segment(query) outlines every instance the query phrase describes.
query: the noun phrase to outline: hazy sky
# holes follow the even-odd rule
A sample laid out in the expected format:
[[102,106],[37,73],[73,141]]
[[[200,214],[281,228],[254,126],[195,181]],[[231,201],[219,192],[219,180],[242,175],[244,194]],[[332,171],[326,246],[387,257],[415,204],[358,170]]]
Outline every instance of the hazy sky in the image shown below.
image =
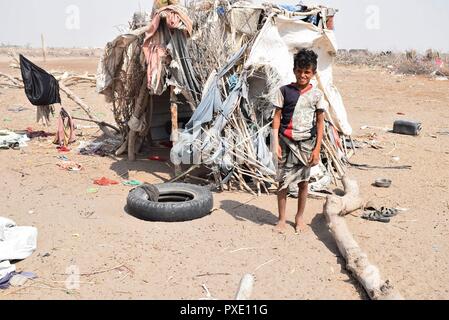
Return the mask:
[[[22,45],[40,46],[41,33],[45,34],[47,45],[57,47],[102,47],[118,34],[117,25],[126,25],[133,13],[140,7],[147,10],[152,8],[152,0],[14,0],[0,0],[0,43]],[[336,33],[340,48],[366,48],[372,50],[402,50],[414,48],[421,51],[430,48],[449,51],[449,1],[445,0],[332,0],[312,0],[303,3],[319,3],[341,9],[336,18]],[[276,3],[296,3],[300,1],[285,0]]]

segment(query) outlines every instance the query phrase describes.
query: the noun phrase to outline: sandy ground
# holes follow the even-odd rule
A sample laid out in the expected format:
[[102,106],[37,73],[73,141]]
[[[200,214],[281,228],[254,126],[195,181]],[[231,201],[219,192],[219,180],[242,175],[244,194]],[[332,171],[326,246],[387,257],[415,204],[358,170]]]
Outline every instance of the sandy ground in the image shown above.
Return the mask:
[[[170,224],[143,222],[127,214],[124,208],[129,187],[121,186],[101,187],[96,195],[87,193],[87,189],[93,187],[93,179],[104,176],[121,181],[125,178],[139,179],[152,183],[166,181],[173,172],[169,164],[146,160],[149,155],[144,155],[134,164],[122,158],[82,156],[73,151],[66,156],[86,167],[82,172],[67,172],[58,168],[58,154],[50,139],[36,139],[21,151],[0,150],[0,215],[14,220],[20,225],[36,226],[39,232],[37,251],[29,258],[16,264],[18,270],[35,272],[40,279],[21,288],[13,288],[0,292],[0,299],[197,299],[205,297],[204,283],[214,298],[233,299],[243,273],[253,273],[257,276],[253,299],[367,299],[366,295],[344,268],[344,262],[326,227],[322,211],[323,201],[310,199],[305,216],[310,228],[304,235],[295,236],[292,228],[286,235],[273,234],[272,226],[276,221],[276,199],[274,195],[255,198],[246,193],[228,192],[214,194],[216,211],[208,217],[192,222]],[[448,129],[449,82],[436,81],[422,77],[400,77],[379,69],[336,67],[335,80],[345,100],[356,138],[374,133],[383,149],[361,148],[351,161],[375,165],[413,165],[412,170],[350,170],[360,183],[363,196],[382,205],[409,208],[407,212],[397,217],[388,225],[360,219],[360,211],[346,218],[356,238],[385,278],[389,278],[407,299],[449,299],[449,216],[448,181],[449,137],[436,133]],[[0,129],[22,130],[29,126],[41,130],[35,123],[35,111],[21,90],[1,88],[0,93]],[[400,136],[374,129],[360,130],[363,125],[391,127],[394,120],[399,118],[422,120],[425,129],[420,137]],[[95,72],[97,60],[91,58],[51,60],[42,66],[48,70],[58,69]],[[110,107],[86,84],[72,89],[94,107],[97,115],[112,122]],[[81,129],[78,139],[89,141],[102,136],[97,129]],[[390,189],[377,189],[370,184],[378,177],[392,178],[393,184]],[[76,115],[83,115],[81,111],[63,96],[63,104]],[[5,59],[0,61],[0,71],[18,75],[18,70],[10,70]],[[68,280],[79,281],[79,290],[67,290],[64,283]],[[66,277],[65,271],[77,269],[82,275],[79,280]],[[289,220],[293,221],[296,203],[293,199],[288,202]],[[28,110],[18,113],[7,111],[12,106],[26,106]],[[392,156],[400,157],[400,162],[393,162]],[[55,131],[55,119],[50,131]]]

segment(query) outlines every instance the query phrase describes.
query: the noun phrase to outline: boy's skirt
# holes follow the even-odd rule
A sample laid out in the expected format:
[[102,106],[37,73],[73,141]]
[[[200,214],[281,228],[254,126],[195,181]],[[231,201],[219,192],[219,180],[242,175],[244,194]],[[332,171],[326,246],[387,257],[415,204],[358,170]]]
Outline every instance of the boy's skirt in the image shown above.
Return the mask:
[[316,137],[303,141],[293,141],[281,135],[279,141],[282,151],[282,159],[279,163],[278,177],[278,181],[280,184],[280,190],[288,189],[290,185],[295,185],[304,182],[309,182],[311,177],[311,167],[309,167],[308,162],[316,145]]

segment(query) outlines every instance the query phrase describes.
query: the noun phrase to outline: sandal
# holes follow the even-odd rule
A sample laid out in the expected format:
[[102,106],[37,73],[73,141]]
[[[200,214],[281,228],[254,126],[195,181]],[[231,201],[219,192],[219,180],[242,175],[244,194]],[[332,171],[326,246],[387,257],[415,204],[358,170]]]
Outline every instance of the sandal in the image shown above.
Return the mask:
[[398,215],[399,212],[400,211],[394,208],[391,208],[381,207],[380,212],[384,217],[390,218],[395,216]]
[[363,213],[362,218],[371,221],[381,222],[384,223],[388,223],[390,222],[390,218],[384,216],[380,211],[376,210],[368,210]]

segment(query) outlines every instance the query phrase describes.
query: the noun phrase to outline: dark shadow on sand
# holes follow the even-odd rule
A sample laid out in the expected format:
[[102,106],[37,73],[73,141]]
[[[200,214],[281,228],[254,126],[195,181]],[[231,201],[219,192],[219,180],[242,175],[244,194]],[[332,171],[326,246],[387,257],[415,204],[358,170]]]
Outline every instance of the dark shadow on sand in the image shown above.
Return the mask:
[[239,202],[231,200],[222,200],[220,208],[229,214],[237,220],[240,221],[248,220],[256,224],[261,225],[276,225],[278,221],[278,217],[276,215],[269,211],[253,205],[249,204],[243,204]]

